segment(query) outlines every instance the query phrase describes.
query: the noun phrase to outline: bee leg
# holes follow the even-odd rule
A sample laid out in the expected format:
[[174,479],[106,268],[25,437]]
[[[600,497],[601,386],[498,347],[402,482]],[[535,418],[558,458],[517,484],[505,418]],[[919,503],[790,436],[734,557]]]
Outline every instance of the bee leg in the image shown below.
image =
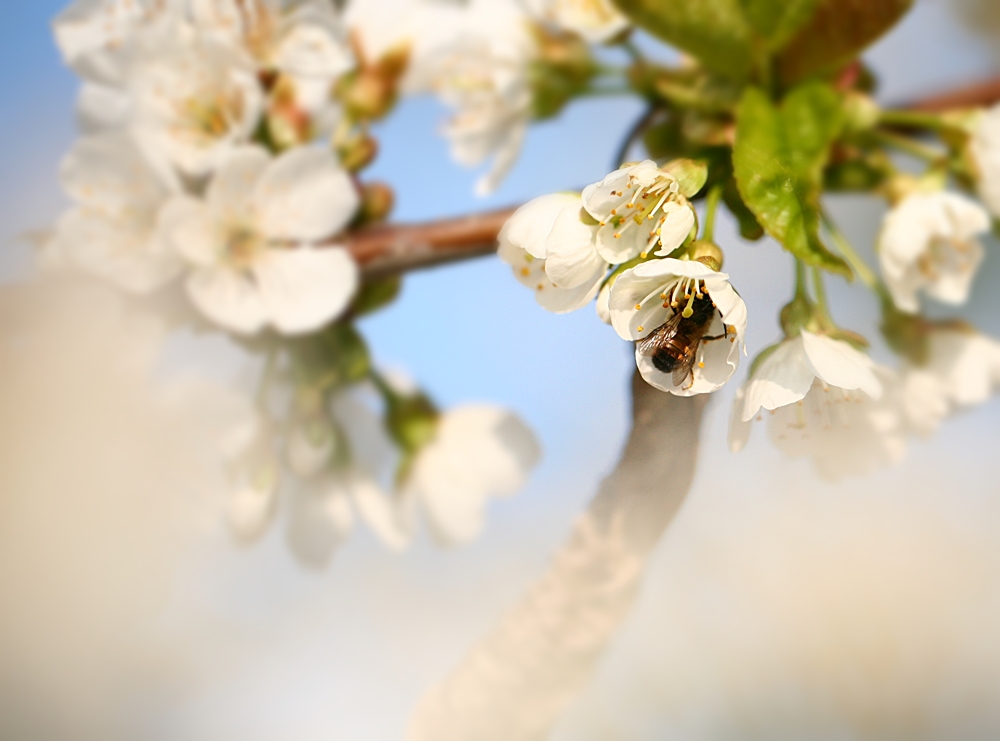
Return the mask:
[[704,342],[709,341],[713,341],[727,338],[727,333],[722,335],[708,336],[702,338],[701,341]]

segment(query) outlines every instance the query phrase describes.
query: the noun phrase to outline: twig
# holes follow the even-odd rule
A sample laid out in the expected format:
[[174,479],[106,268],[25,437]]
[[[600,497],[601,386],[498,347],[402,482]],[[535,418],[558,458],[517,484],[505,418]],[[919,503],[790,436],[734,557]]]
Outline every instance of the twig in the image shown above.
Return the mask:
[[349,236],[346,246],[361,267],[366,278],[375,278],[435,266],[458,260],[495,253],[498,232],[517,207],[513,207],[484,213],[418,224],[388,224],[361,230]]
[[[495,252],[497,233],[515,209],[508,208],[500,210],[451,219],[414,224],[390,224],[359,231],[348,237],[347,247],[361,266],[366,277],[373,278],[401,273],[488,254]],[[1000,101],[1000,77],[938,95],[931,96],[900,107],[908,110],[930,112],[987,105]],[[637,130],[647,123],[648,114],[637,122]]]

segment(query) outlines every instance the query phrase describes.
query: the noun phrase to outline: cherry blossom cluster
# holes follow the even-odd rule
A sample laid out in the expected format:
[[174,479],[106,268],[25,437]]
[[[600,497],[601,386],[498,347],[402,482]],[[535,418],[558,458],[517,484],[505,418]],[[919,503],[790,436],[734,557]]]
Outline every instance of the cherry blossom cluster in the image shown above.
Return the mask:
[[245,541],[263,534],[281,502],[285,502],[293,551],[307,563],[324,564],[358,512],[390,546],[400,547],[411,539],[419,503],[434,533],[445,543],[465,542],[479,533],[487,498],[519,490],[538,457],[534,436],[512,413],[475,404],[441,412],[417,389],[399,390],[379,375],[351,321],[392,301],[399,281],[367,280],[345,245],[352,231],[386,219],[393,203],[390,187],[361,178],[379,150],[370,125],[389,114],[401,95],[435,94],[451,111],[444,130],[456,160],[471,167],[493,160],[478,189],[493,189],[516,159],[528,122],[554,113],[598,74],[587,45],[621,33],[627,22],[610,4],[538,0],[530,5],[483,0],[464,5],[428,0],[290,0],[77,0],[54,20],[55,37],[66,62],[82,79],[77,111],[82,135],[63,160],[59,179],[72,204],[54,226],[42,252],[46,267],[77,270],[109,282],[140,301],[157,302],[188,326],[227,333],[261,363],[257,400],[224,447],[235,485],[230,511],[234,531]]
[[[729,444],[734,452],[745,448],[753,421],[766,418],[771,440],[791,457],[811,457],[821,475],[833,479],[897,461],[904,455],[908,436],[930,434],[950,413],[987,401],[1000,385],[1000,343],[959,320],[931,320],[921,315],[921,296],[953,307],[965,303],[985,251],[978,237],[990,229],[991,214],[971,198],[944,189],[945,179],[936,162],[921,179],[895,171],[883,189],[891,203],[876,244],[881,276],[865,265],[833,225],[829,226],[854,271],[882,300],[884,339],[903,359],[897,370],[877,363],[868,356],[866,338],[837,326],[831,318],[820,271],[814,269],[814,291],[810,292],[807,265],[797,259],[795,296],[781,313],[782,341],[760,350],[734,400]],[[713,222],[721,194],[702,174],[690,180],[697,164],[679,159],[660,166],[650,160],[625,165],[581,191],[540,196],[517,210],[501,231],[499,254],[544,309],[558,313],[574,311],[596,300],[596,313],[625,340],[634,342],[637,371],[653,387],[681,396],[716,392],[735,375],[744,343],[748,309],[722,268],[723,251],[712,242]],[[967,154],[980,198],[1000,215],[1000,106],[967,118]],[[701,226],[690,199],[703,196],[707,204]]]

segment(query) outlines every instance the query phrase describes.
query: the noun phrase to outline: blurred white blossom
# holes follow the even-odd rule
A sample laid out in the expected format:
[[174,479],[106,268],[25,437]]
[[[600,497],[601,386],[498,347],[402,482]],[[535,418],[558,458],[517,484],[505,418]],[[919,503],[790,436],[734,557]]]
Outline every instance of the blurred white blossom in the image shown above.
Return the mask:
[[625,340],[638,341],[650,336],[680,312],[684,317],[697,301],[711,300],[712,316],[705,330],[706,339],[698,343],[690,374],[679,378],[676,373],[665,372],[657,367],[653,357],[643,354],[637,345],[635,356],[638,368],[643,378],[656,388],[681,396],[713,392],[726,383],[738,367],[747,321],[747,309],[742,299],[730,285],[729,276],[697,261],[666,258],[642,263],[621,273],[610,290],[609,303],[611,322],[617,333]]
[[143,154],[128,137],[118,132],[108,132],[81,138],[63,161],[60,173],[62,186],[76,205],[59,218],[47,248],[81,269],[131,291],[148,292],[160,287],[178,275],[182,266],[180,259],[162,237],[158,227],[162,209],[176,189],[174,184],[166,180],[152,167]]
[[476,191],[481,194],[492,192],[513,166],[520,151],[532,112],[532,93],[528,72],[537,50],[525,13],[508,0],[474,0],[465,6],[438,9],[432,38],[425,43],[421,62],[410,71],[409,84],[413,92],[432,92],[454,111],[443,130],[450,141],[452,157],[464,166],[476,166],[490,159],[489,171],[477,182]]
[[234,148],[249,141],[259,122],[263,109],[263,93],[252,59],[240,50],[203,35],[191,35],[182,27],[172,27],[166,31],[144,35],[131,47],[119,85],[85,84],[81,97],[80,112],[85,125],[94,127],[113,126],[126,128],[154,160],[164,167],[194,178],[210,174]]
[[336,113],[332,100],[332,88],[338,77],[353,68],[355,62],[347,40],[346,29],[333,4],[327,0],[304,0],[297,2],[277,0],[191,0],[193,22],[197,29],[248,53],[262,72],[278,74],[273,97],[280,98],[287,95],[294,101],[295,110],[308,117],[308,130],[303,139],[329,127]]
[[883,390],[874,371],[875,364],[869,357],[844,341],[803,330],[800,335],[783,341],[767,351],[744,385],[741,408],[734,409],[734,415],[744,422],[750,422],[760,409],[773,410],[802,400],[817,381],[824,386],[850,391],[859,390],[872,399],[879,399]]
[[947,415],[959,409],[985,403],[1000,385],[1000,343],[967,327],[935,327],[928,336],[928,359],[924,365],[907,364],[902,373],[903,406],[910,424],[917,432],[926,435],[932,433]]
[[535,291],[536,299],[541,306],[556,313],[565,313],[579,308],[594,299],[607,272],[608,264],[598,253],[596,247],[596,225],[585,224],[581,217],[581,200],[578,195],[559,193],[539,197],[519,208],[505,224],[499,235],[499,257],[511,267],[518,281]]
[[969,150],[977,170],[978,194],[994,216],[1000,216],[1000,105],[996,105],[981,114],[970,139]]
[[204,201],[179,195],[167,207],[162,221],[173,246],[193,265],[186,285],[193,302],[213,321],[236,332],[253,333],[270,324],[285,334],[313,331],[338,315],[352,298],[358,279],[357,266],[343,248],[315,246],[320,239],[333,236],[348,224],[358,205],[358,196],[350,177],[340,168],[331,152],[316,148],[298,148],[272,159],[263,149],[248,146],[232,153],[210,184]]
[[[771,410],[766,417],[769,435],[774,445],[793,458],[810,457],[819,473],[825,479],[836,480],[846,475],[862,475],[899,461],[906,451],[906,425],[902,414],[899,376],[890,369],[875,365],[872,369],[883,392],[876,399],[861,390],[852,391],[828,385],[816,377],[803,399]],[[730,425],[729,443],[732,450],[737,452],[745,448],[753,422],[743,420],[747,388],[740,388],[737,393]]]
[[436,538],[446,544],[465,543],[477,537],[483,528],[487,503],[490,498],[510,496],[523,487],[529,473],[539,461],[540,449],[533,433],[516,415],[502,408],[486,405],[464,405],[449,410],[440,417],[434,439],[417,454],[402,494],[406,506],[413,507],[419,504]]
[[614,5],[610,0],[528,0],[529,7],[538,17],[560,29],[577,34],[588,42],[601,43],[609,41],[629,27],[629,21]]
[[990,220],[986,211],[976,203],[959,195],[943,192],[914,193],[906,197],[886,215],[879,240],[879,257],[883,276],[894,301],[901,310],[913,313],[919,310],[918,292],[922,292],[944,303],[960,305],[967,300],[972,281],[984,254],[983,246],[975,237],[989,229]]

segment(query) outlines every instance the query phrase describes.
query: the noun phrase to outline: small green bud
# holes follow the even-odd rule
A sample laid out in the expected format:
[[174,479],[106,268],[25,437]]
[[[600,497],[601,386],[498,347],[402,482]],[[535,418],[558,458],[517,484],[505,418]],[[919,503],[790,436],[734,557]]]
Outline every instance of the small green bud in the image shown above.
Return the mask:
[[699,240],[692,243],[688,249],[688,254],[691,260],[697,261],[707,266],[711,269],[717,272],[721,270],[724,260],[724,255],[720,247],[712,242],[703,240]]
[[394,206],[395,197],[393,189],[386,183],[376,181],[362,185],[360,216],[361,222],[366,225],[383,222],[388,218]]
[[677,180],[681,194],[688,198],[692,198],[703,189],[708,177],[708,167],[705,161],[682,158],[670,161],[660,168],[670,174]]
[[342,165],[349,172],[360,172],[374,161],[378,153],[378,141],[366,133],[349,135],[345,140],[335,143],[335,148]]
[[857,91],[851,91],[846,94],[844,102],[845,122],[845,128],[847,132],[856,133],[870,130],[876,126],[879,120],[880,108],[871,96]]

